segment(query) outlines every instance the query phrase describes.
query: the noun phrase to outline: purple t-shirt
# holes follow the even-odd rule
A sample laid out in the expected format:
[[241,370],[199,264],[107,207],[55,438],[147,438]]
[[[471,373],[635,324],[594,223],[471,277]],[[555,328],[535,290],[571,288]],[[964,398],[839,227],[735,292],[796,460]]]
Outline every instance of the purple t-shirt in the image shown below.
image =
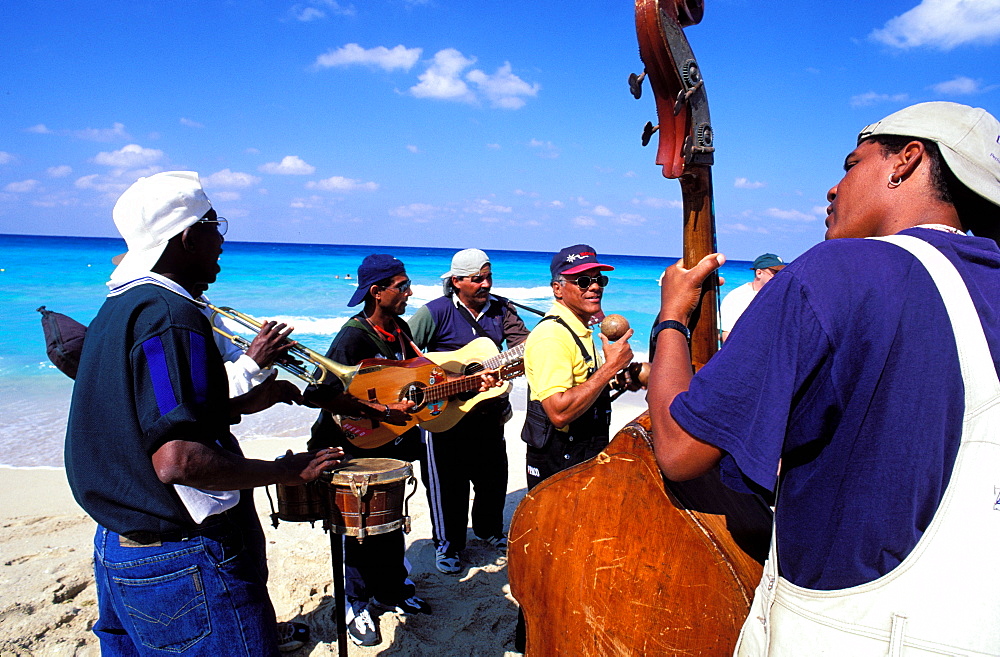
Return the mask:
[[[687,432],[725,451],[721,465],[724,482],[737,490],[773,490],[780,459],[783,474],[776,512],[779,564],[781,575],[799,586],[829,591],[865,583],[890,571],[908,555],[931,521],[949,480],[961,434],[964,391],[953,334],[943,303],[924,267],[910,253],[894,245],[872,240],[842,239],[820,243],[782,270],[758,294],[734,328],[724,348],[694,377],[689,390],[674,399],[671,415]],[[1000,248],[991,240],[926,229],[903,230],[938,247],[960,271],[980,315],[996,366],[1000,359]]]

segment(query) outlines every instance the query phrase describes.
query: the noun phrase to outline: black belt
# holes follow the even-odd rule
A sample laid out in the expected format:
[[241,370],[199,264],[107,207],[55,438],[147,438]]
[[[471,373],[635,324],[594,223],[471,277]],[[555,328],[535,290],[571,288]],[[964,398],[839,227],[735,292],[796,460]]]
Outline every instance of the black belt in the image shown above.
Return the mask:
[[205,535],[211,531],[220,529],[228,525],[234,525],[230,512],[226,511],[212,516],[204,523],[193,528],[182,530],[173,530],[165,532],[159,532],[140,530],[124,532],[119,535],[133,542],[145,546],[159,543],[178,542]]

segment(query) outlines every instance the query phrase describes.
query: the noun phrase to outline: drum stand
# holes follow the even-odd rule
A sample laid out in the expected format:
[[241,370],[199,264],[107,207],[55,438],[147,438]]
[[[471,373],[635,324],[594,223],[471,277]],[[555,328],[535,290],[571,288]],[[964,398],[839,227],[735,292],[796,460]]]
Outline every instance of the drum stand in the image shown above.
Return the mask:
[[344,580],[344,563],[343,559],[344,541],[343,536],[336,531],[329,520],[324,520],[324,529],[329,532],[330,539],[332,568],[335,605],[335,614],[338,649],[338,657],[348,657],[348,641],[346,633],[345,585]]

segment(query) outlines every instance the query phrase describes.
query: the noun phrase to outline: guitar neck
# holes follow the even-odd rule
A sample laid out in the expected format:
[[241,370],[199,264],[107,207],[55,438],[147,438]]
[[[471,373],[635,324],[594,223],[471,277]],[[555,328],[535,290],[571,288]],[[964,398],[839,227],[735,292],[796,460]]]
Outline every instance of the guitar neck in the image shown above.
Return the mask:
[[423,390],[427,400],[437,401],[448,398],[465,392],[476,390],[481,386],[481,374],[488,372],[497,372],[510,365],[523,360],[524,348],[524,342],[516,347],[492,357],[484,361],[481,368],[477,373],[460,377],[429,386]]

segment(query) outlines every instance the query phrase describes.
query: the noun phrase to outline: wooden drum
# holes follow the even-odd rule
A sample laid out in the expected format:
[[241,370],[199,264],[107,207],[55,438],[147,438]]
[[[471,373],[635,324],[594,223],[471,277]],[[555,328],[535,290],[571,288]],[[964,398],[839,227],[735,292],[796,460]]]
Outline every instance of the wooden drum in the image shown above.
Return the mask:
[[[408,500],[416,490],[416,481],[412,473],[412,465],[405,461],[386,458],[357,458],[350,461],[344,466],[322,474],[318,480],[325,489],[328,511],[328,525],[334,532],[362,540],[367,536],[387,533],[401,528],[408,533],[410,529],[410,520],[407,512]],[[412,490],[406,495],[406,486],[412,482]]]
[[277,511],[272,513],[273,519],[289,522],[313,522],[327,518],[327,500],[325,494],[325,488],[318,480],[297,486],[290,486],[276,483]]

